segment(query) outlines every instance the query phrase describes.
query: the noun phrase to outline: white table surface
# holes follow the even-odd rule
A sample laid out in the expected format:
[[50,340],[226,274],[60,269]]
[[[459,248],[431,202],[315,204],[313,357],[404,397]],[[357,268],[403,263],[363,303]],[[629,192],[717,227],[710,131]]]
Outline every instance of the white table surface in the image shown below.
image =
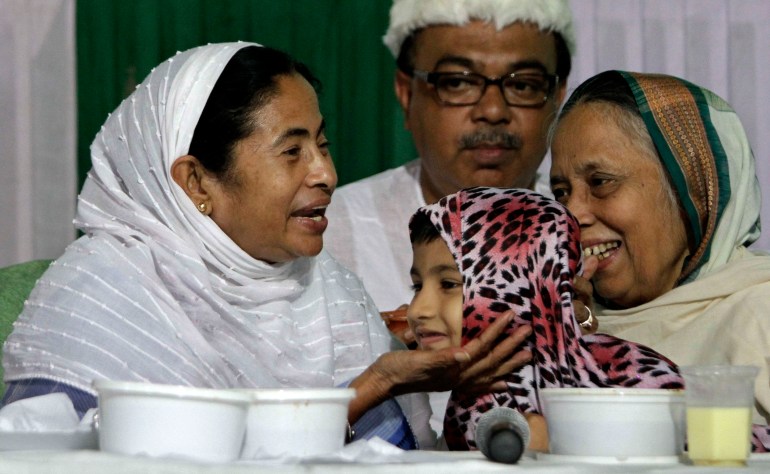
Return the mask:
[[681,472],[692,474],[700,472],[709,473],[735,472],[739,473],[770,472],[770,455],[753,455],[746,468],[707,468],[690,465],[686,460],[675,463],[653,465],[620,463],[613,465],[589,463],[567,463],[539,460],[531,453],[526,453],[516,465],[499,464],[487,460],[478,452],[463,453],[407,452],[395,462],[373,463],[312,462],[279,465],[273,463],[240,461],[226,464],[212,464],[170,459],[157,459],[119,455],[93,450],[76,450],[72,451],[0,451],[0,473],[65,473],[69,474],[112,473],[152,474],[199,473],[260,473],[267,472],[290,473],[326,473],[330,474],[367,473],[417,472],[421,474],[438,473],[486,473],[518,471],[560,473],[628,473],[657,472],[674,473]]

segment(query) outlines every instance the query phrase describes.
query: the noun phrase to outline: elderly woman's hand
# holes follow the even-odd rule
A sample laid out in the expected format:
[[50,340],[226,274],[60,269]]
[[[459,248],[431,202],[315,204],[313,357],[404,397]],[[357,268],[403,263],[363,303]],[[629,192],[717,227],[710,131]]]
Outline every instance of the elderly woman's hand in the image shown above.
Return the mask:
[[363,412],[391,396],[416,392],[443,391],[457,389],[473,392],[499,391],[508,388],[503,378],[529,361],[532,356],[529,350],[517,350],[533,329],[529,326],[518,327],[509,336],[498,341],[499,336],[503,334],[513,317],[513,313],[509,311],[499,318],[477,337],[463,346],[435,351],[395,351],[384,354],[349,385],[357,390],[357,395],[351,404],[349,413],[351,421],[356,420]]
[[590,256],[584,260],[583,271],[581,275],[576,277],[574,281],[575,297],[573,304],[576,318],[581,327],[582,334],[594,334],[598,329],[598,319],[592,314],[593,302],[593,287],[590,281],[596,271],[598,264],[598,258],[594,256]]

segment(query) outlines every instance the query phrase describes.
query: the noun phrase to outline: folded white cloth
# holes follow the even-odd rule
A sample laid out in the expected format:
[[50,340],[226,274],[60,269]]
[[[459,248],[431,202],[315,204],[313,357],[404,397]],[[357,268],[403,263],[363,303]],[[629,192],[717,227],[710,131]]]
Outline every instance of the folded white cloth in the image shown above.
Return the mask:
[[9,404],[0,409],[0,432],[31,432],[73,431],[80,429],[91,429],[94,410],[88,411],[81,422],[69,397],[63,393],[52,393],[20,400]]

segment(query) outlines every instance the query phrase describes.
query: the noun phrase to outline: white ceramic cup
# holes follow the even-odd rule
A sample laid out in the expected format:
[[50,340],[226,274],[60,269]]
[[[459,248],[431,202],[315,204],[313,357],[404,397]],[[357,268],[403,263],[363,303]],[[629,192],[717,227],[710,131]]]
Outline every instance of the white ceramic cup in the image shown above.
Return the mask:
[[244,438],[247,412],[250,400],[247,394],[233,390],[222,390],[133,382],[98,381],[93,384],[99,395],[99,442],[101,450],[120,454],[156,457],[169,457],[216,463],[233,461],[239,458]]
[[258,389],[245,391],[253,398],[248,412],[246,438],[241,456],[244,459],[257,459],[281,457],[307,457],[331,453],[343,448],[346,434],[348,406],[355,394],[355,389],[330,388],[328,389]]
[[550,453],[560,455],[623,459],[634,458],[671,458],[679,455],[683,452],[685,404],[683,390],[621,388],[549,388],[539,390],[544,403],[544,413],[548,422]]

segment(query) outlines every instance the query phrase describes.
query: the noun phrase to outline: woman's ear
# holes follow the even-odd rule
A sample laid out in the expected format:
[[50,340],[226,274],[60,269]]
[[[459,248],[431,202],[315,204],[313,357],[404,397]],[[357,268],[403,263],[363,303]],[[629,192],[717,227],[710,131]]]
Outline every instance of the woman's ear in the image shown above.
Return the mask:
[[206,215],[211,214],[212,208],[212,196],[207,188],[211,180],[206,179],[206,170],[197,158],[191,155],[185,155],[176,159],[171,168],[171,176],[176,183],[180,186],[200,212]]

